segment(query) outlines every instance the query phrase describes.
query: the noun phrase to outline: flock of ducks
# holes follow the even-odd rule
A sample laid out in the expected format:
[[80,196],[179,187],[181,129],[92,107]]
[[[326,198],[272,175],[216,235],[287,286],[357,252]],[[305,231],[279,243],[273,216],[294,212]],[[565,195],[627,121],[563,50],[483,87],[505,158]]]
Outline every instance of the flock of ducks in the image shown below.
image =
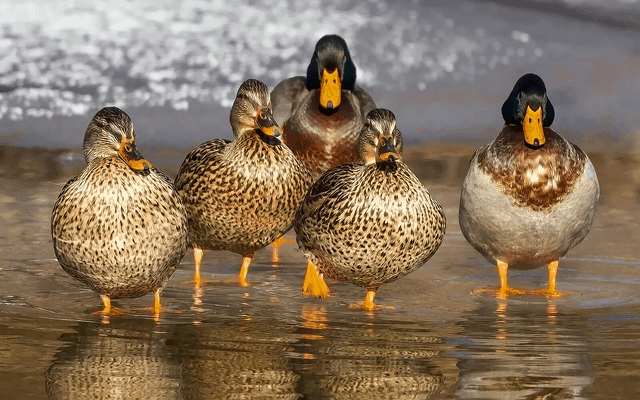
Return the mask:
[[[446,219],[442,207],[403,161],[403,140],[392,111],[377,108],[372,98],[356,84],[356,69],[344,40],[335,34],[319,39],[305,75],[281,81],[270,94],[265,84],[252,78],[241,84],[229,117],[235,140],[215,139],[199,145],[187,155],[173,183],[137,151],[134,127],[128,114],[113,106],[98,111],[86,130],[83,146],[87,168],[63,187],[52,212],[52,236],[55,255],[64,270],[99,293],[104,305],[102,313],[111,313],[111,299],[154,293],[154,313],[160,313],[160,293],[188,249],[193,248],[196,286],[202,283],[200,271],[204,250],[228,250],[243,256],[238,282],[244,286],[254,252],[271,244],[293,227],[299,247],[309,259],[302,292],[321,298],[330,294],[324,276],[363,287],[367,292],[362,308],[377,309],[374,297],[379,287],[419,268],[439,249],[445,233]],[[589,158],[578,148],[551,129],[555,113],[541,78],[529,73],[518,80],[501,109],[505,124],[497,139],[474,152],[462,189],[459,216],[461,231],[472,246],[499,269],[500,288],[490,291],[500,298],[528,292],[511,288],[507,282],[507,269],[548,266],[549,286],[538,293],[555,297],[558,260],[587,236],[595,217],[599,195],[598,179]]]

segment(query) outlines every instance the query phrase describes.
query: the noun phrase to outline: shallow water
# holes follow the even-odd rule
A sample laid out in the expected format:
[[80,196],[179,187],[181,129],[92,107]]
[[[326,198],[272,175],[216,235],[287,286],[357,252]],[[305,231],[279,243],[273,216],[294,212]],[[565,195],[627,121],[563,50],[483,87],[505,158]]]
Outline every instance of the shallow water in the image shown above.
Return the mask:
[[[347,307],[364,298],[364,291],[354,286],[328,282],[335,295],[324,301],[302,297],[300,290],[306,264],[289,233],[278,268],[272,266],[270,248],[258,252],[249,273],[250,288],[212,284],[197,290],[189,284],[194,268],[189,253],[163,293],[164,311],[156,323],[149,311],[152,295],[115,302],[129,313],[104,319],[91,314],[101,308],[99,296],[63,272],[54,258],[50,236],[50,210],[63,184],[83,166],[78,151],[0,148],[0,368],[0,392],[3,398],[147,398],[151,399],[258,398],[306,399],[419,398],[544,398],[627,399],[640,397],[640,249],[637,244],[640,214],[640,155],[629,153],[591,153],[603,189],[599,213],[591,234],[560,263],[558,286],[567,295],[554,299],[532,296],[515,297],[505,300],[470,293],[474,288],[498,286],[497,272],[463,239],[456,220],[460,186],[473,145],[434,143],[424,147],[408,147],[406,160],[444,206],[449,223],[445,242],[433,258],[418,271],[380,289],[377,299],[385,309],[372,313]],[[239,269],[240,257],[232,253],[208,251],[204,259],[204,276],[210,280],[234,278]],[[540,288],[546,286],[546,269],[511,272],[510,284],[523,288]],[[169,175],[175,174],[184,152],[164,150],[144,154]]]

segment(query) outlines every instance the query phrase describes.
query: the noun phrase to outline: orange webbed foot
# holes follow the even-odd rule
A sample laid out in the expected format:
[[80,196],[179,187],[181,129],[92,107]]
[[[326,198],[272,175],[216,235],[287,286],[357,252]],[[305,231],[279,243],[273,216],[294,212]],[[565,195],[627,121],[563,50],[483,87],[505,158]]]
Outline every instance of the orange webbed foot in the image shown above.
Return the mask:
[[323,300],[330,295],[330,291],[323,277],[319,272],[316,266],[309,260],[308,263],[303,285],[302,291],[304,295],[309,296],[313,296]]

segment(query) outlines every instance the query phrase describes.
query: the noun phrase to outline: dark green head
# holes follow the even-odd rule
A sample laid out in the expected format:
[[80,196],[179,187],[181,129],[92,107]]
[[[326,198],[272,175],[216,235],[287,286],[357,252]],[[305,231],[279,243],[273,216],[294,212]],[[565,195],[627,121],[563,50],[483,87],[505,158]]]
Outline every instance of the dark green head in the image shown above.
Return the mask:
[[346,41],[341,37],[337,35],[324,35],[317,43],[310,63],[307,70],[306,85],[309,90],[320,89],[320,104],[323,108],[330,109],[337,108],[341,101],[341,90],[353,90],[356,82],[356,69],[349,52]]
[[540,148],[545,142],[543,127],[549,127],[553,122],[555,114],[554,108],[547,96],[545,84],[541,78],[535,74],[530,73],[521,77],[516,83],[509,96],[502,106],[502,114],[506,124],[523,127],[524,139],[526,143],[534,148]]

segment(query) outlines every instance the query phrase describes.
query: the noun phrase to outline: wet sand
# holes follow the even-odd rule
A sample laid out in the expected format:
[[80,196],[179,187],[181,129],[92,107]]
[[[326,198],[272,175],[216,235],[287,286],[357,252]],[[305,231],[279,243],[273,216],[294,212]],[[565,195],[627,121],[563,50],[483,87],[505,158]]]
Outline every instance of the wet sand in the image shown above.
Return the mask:
[[[637,244],[640,221],[640,155],[631,151],[589,151],[603,189],[598,216],[590,235],[561,261],[557,286],[568,294],[556,299],[532,296],[513,297],[507,300],[471,294],[472,289],[498,286],[496,270],[465,242],[456,220],[460,186],[476,143],[434,143],[406,148],[405,159],[444,207],[448,222],[444,244],[432,259],[415,273],[379,289],[379,304],[395,308],[372,313],[349,309],[348,304],[362,300],[364,291],[356,287],[329,281],[333,296],[324,301],[304,297],[299,293],[306,263],[289,232],[278,268],[272,266],[270,248],[258,252],[249,273],[250,288],[233,285],[210,285],[196,291],[188,282],[194,273],[191,255],[187,254],[162,295],[166,309],[157,323],[147,311],[153,300],[151,295],[116,302],[130,314],[111,317],[108,324],[90,313],[101,309],[99,296],[66,274],[55,261],[50,238],[50,211],[63,184],[85,166],[78,150],[0,147],[0,369],[0,392],[8,398],[171,398],[355,398],[554,398],[627,399],[640,397],[640,249]],[[204,259],[204,278],[211,280],[234,278],[238,271],[241,258],[233,253],[208,251]],[[169,175],[174,177],[186,150],[143,148],[143,154]],[[543,288],[546,284],[546,269],[511,272],[510,284],[523,288]]]

